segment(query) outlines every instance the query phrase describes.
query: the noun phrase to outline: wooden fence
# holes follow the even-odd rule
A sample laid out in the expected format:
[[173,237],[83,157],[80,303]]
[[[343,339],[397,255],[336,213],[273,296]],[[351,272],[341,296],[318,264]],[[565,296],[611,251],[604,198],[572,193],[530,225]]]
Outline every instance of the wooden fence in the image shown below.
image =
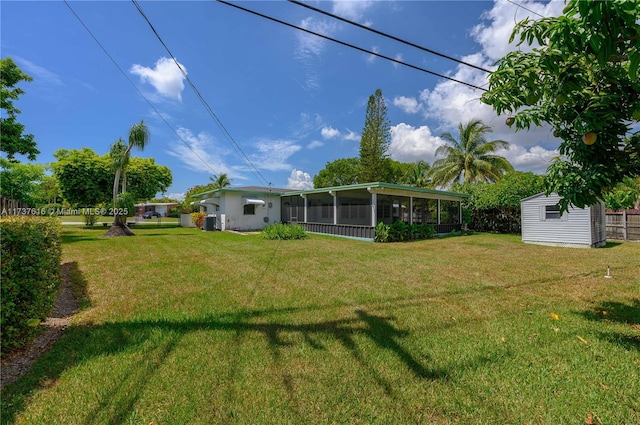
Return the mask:
[[0,213],[3,215],[19,215],[18,210],[24,208],[29,208],[30,206],[24,202],[15,200],[2,196],[0,196]]
[[627,240],[636,241],[640,241],[640,209],[633,209],[635,210],[616,211],[606,210],[606,235],[607,239]]

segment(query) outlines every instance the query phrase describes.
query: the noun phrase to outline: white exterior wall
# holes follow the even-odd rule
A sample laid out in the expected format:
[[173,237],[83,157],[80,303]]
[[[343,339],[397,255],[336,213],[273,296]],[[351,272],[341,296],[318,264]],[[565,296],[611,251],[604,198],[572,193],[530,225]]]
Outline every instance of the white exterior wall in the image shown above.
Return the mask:
[[[590,208],[571,208],[558,219],[545,219],[545,207],[556,205],[560,199],[559,195],[553,193],[548,197],[543,194],[539,194],[525,199],[521,201],[522,242],[527,243],[559,246],[580,247],[604,246],[606,237],[598,227],[605,228],[606,223],[596,226],[592,226],[592,213],[596,214],[597,210],[591,210],[604,207],[600,204]],[[604,209],[600,215],[604,218]]]
[[[280,220],[280,197],[276,195],[223,192],[220,196],[218,212],[214,204],[207,205],[207,214],[216,216],[216,229],[221,230],[235,230],[239,231],[260,230],[266,226]],[[243,210],[247,199],[253,199],[265,201],[265,205],[255,205],[255,215],[245,215]]]

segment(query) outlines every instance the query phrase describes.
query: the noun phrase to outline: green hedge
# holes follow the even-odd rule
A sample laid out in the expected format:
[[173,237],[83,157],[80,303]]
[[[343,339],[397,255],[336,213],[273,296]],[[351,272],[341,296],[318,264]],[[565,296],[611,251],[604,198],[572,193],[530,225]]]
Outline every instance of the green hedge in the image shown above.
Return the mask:
[[276,240],[307,239],[306,231],[302,225],[296,224],[297,225],[279,223],[275,223],[264,227],[260,235],[265,239]]
[[31,340],[37,332],[38,323],[47,317],[51,309],[61,281],[60,269],[61,251],[61,224],[58,219],[37,217],[5,217],[0,220],[1,270],[0,341],[2,354],[7,353]]

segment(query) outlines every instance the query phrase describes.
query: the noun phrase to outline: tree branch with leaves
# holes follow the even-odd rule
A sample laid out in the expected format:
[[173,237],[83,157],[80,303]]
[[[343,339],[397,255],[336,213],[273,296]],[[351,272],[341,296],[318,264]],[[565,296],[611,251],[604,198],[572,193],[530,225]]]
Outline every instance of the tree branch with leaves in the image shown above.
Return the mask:
[[515,126],[516,131],[547,123],[554,128],[554,135],[562,139],[557,157],[547,171],[547,193],[556,192],[562,197],[561,206],[564,211],[571,205],[582,207],[594,204],[625,177],[640,174],[640,136],[637,131],[637,124],[640,119],[640,82],[637,75],[640,62],[640,11],[637,0],[584,1],[571,0],[563,11],[563,15],[535,20],[524,19],[515,26],[510,42],[518,38],[518,45],[538,46],[527,52],[519,51],[510,52],[497,62],[498,67],[489,78],[489,90],[483,94],[482,101],[492,106],[498,114],[510,113],[507,124]]

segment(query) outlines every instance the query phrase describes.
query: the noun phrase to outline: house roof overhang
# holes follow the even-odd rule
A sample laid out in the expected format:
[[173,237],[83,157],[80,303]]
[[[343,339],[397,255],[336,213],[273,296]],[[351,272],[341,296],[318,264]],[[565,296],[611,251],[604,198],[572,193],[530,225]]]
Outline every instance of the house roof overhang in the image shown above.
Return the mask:
[[317,189],[298,191],[290,191],[284,195],[304,195],[326,193],[336,193],[341,191],[366,190],[371,193],[391,195],[420,197],[421,198],[428,198],[460,201],[469,197],[469,195],[452,192],[408,186],[379,182],[359,184],[322,188]]

